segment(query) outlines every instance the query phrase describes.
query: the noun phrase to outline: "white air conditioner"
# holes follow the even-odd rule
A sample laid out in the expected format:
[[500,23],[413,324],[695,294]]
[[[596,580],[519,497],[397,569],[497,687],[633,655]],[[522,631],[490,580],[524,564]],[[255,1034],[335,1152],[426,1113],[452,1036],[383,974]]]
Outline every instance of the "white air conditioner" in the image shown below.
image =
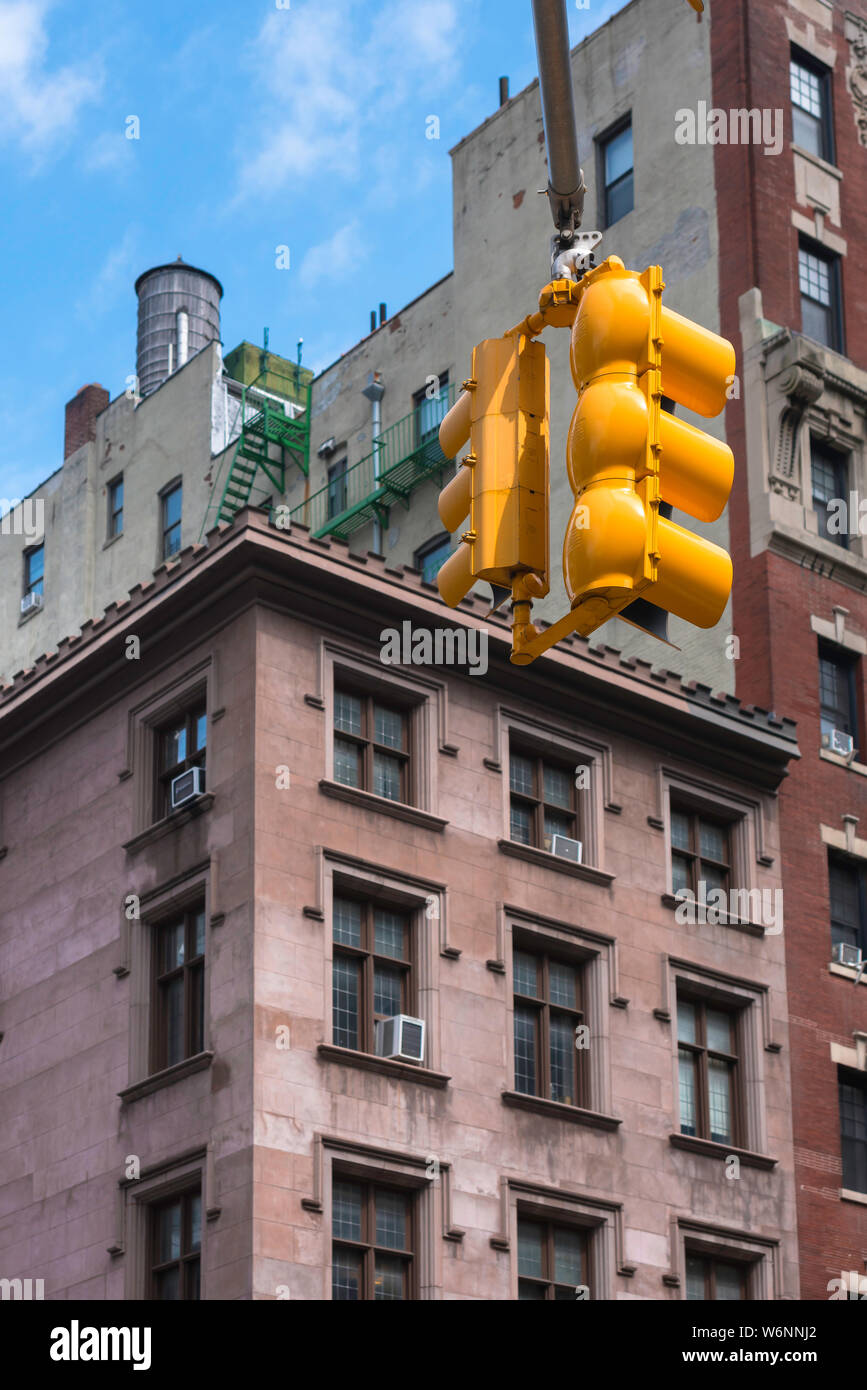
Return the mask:
[[577,864],[581,864],[583,847],[582,842],[559,834],[554,834],[551,838],[551,853]]
[[425,1031],[425,1021],[402,1014],[375,1022],[375,1037],[376,1055],[385,1058],[421,1063],[424,1059]]
[[205,769],[201,767],[194,767],[174,778],[171,784],[171,810],[176,809],[202,795],[205,790]]
[[854,752],[854,740],[852,735],[836,729],[832,729],[828,732],[823,732],[821,739],[822,747],[845,757],[851,757]]
[[20,607],[21,614],[25,615],[30,612],[42,608],[44,601],[42,593],[36,591],[32,591],[21,598]]
[[336,441],[335,437],[330,437],[321,444],[316,452],[319,457],[328,456],[336,451]]
[[862,964],[862,953],[860,947],[844,943],[835,943],[832,948],[832,962],[860,970]]

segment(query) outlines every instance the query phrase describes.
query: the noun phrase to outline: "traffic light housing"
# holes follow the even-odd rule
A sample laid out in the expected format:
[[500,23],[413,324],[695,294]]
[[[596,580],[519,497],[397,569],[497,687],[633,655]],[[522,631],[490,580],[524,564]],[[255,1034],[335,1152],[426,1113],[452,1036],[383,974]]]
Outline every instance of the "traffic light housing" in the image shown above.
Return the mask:
[[664,614],[670,612],[701,628],[714,627],[725,609],[732,583],[732,560],[722,548],[674,523],[666,513],[673,506],[705,522],[717,519],[724,509],[733,481],[734,456],[726,445],[661,408],[664,397],[708,418],[721,412],[736,368],[732,344],[661,305],[662,270],[654,265],[640,274],[626,270],[620,258],[611,257],[579,281],[579,303],[572,329],[570,358],[573,381],[580,394],[567,437],[567,470],[576,500],[564,540],[564,580],[578,631],[588,634],[616,614],[664,637]]
[[443,600],[454,608],[479,579],[488,581],[494,592],[494,608],[511,594],[514,580],[521,579],[532,597],[542,597],[548,592],[549,398],[549,368],[544,345],[516,331],[498,339],[486,339],[474,348],[471,375],[460,397],[442,421],[438,435],[445,456],[454,457],[468,440],[471,450],[439,497],[438,511],[445,528],[455,534],[469,517],[469,524],[454,552],[437,573],[437,584]]

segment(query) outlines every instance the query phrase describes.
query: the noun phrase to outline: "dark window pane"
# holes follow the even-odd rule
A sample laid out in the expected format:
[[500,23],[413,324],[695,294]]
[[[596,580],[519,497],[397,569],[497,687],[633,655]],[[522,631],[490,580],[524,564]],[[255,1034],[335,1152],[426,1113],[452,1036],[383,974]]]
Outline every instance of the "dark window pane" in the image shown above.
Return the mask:
[[162,929],[161,935],[163,948],[161,955],[161,973],[167,973],[184,964],[185,952],[185,924],[182,919],[180,922],[165,925]]
[[207,719],[204,713],[197,716],[194,723],[194,751],[198,752],[204,749],[206,745]]
[[374,704],[374,740],[377,744],[387,747],[398,749],[403,749],[404,743],[404,719],[401,712]]
[[333,963],[333,1014],[334,1044],[357,1050],[358,1044],[358,967],[356,963],[343,957],[336,956]]
[[191,994],[192,1013],[191,1026],[191,1055],[201,1052],[204,1047],[204,982],[205,978],[203,965],[192,969]]
[[515,1087],[518,1092],[531,1095],[536,1093],[536,1014],[534,1010],[516,1005],[514,1013],[515,1075]]
[[377,795],[395,801],[400,801],[402,797],[402,760],[375,752],[373,770],[373,792]]
[[678,855],[673,853],[672,860],[672,892],[676,895],[679,891],[691,888],[691,871],[690,862]]
[[572,779],[570,774],[560,768],[543,765],[543,798],[546,803],[562,808],[571,809],[572,803]]
[[339,1180],[333,1183],[332,1202],[333,1234],[335,1238],[360,1242],[362,1238],[362,1189],[361,1184]]
[[671,810],[671,839],[673,847],[689,851],[691,847],[690,832],[690,817],[683,812]]
[[710,1116],[710,1139],[719,1143],[729,1143],[733,1140],[731,1082],[732,1080],[730,1064],[712,1057],[708,1059],[708,1093]]
[[607,224],[610,226],[632,211],[634,205],[633,190],[633,176],[631,172],[607,189]]
[[510,809],[510,839],[529,846],[532,842],[532,815],[529,809],[513,802]]
[[839,1085],[839,1102],[841,1127],[843,1186],[848,1190],[867,1194],[867,1088],[844,1082]]
[[165,732],[163,736],[163,769],[170,769],[183,762],[186,757],[186,728],[185,724]]
[[544,1234],[544,1227],[536,1222],[518,1220],[518,1275],[534,1278],[544,1278],[543,1256]]
[[576,1008],[576,997],[577,973],[575,967],[556,961],[551,961],[549,965],[549,991],[551,1003],[572,1008]]
[[727,1263],[717,1262],[715,1266],[716,1300],[721,1301],[729,1301],[741,1299],[743,1295],[742,1291],[743,1277],[742,1269],[738,1265]]
[[680,1131],[685,1134],[694,1136],[697,1132],[696,1101],[695,1059],[691,1052],[680,1049],[679,1055]]
[[376,1220],[376,1231],[375,1242],[377,1246],[398,1250],[408,1249],[407,1230],[407,1219],[408,1199],[404,1194],[385,1190],[377,1190],[375,1198]]
[[176,1301],[180,1299],[180,1273],[178,1265],[161,1272],[156,1275],[155,1286],[156,1298],[161,1301]]
[[354,787],[359,787],[361,782],[360,771],[360,753],[357,745],[335,737],[334,748],[334,778],[337,783]]
[[570,1285],[573,1289],[584,1282],[582,1278],[583,1262],[583,1235],[579,1231],[561,1227],[554,1230],[554,1257],[555,1261],[554,1278],[557,1283]]
[[377,954],[388,956],[400,960],[406,960],[406,922],[401,914],[382,909],[376,909],[374,913],[374,948]]
[[354,1252],[339,1248],[334,1248],[332,1266],[332,1299],[336,1301],[358,1301],[361,1296],[361,1257]]
[[632,170],[633,164],[632,131],[631,126],[627,126],[607,141],[604,148],[605,180],[606,186],[610,185]]
[[510,789],[514,792],[529,796],[534,795],[534,766],[532,760],[518,754],[510,753]]
[[403,1300],[405,1296],[405,1263],[399,1258],[377,1254],[375,1258],[375,1268],[374,1287],[376,1300]]
[[377,964],[374,973],[374,1015],[391,1017],[402,1013],[402,988],[403,972],[399,968]]
[[201,1195],[197,1193],[190,1197],[190,1251],[200,1250],[201,1245]]
[[170,1066],[184,1059],[184,1030],[183,1026],[184,988],[183,976],[179,975],[163,986],[163,994],[166,1023],[166,1065]]
[[704,1300],[706,1295],[706,1261],[696,1256],[686,1255],[686,1300]]
[[574,838],[574,822],[572,817],[550,811],[546,808],[544,812],[544,848],[550,851],[552,847],[553,837],[558,836],[569,838]]
[[538,983],[538,963],[536,957],[525,952],[515,951],[513,956],[514,988],[516,993],[533,997],[538,997],[539,988]]
[[535,1284],[520,1280],[518,1297],[520,1301],[545,1301],[545,1287],[541,1284]]
[[730,1014],[724,1011],[708,1008],[706,1016],[707,1044],[711,1050],[731,1053],[733,1051],[731,1034],[732,1028],[732,1019]]
[[335,897],[333,904],[333,937],[336,942],[357,947],[361,947],[362,913],[361,904],[355,900]]
[[205,954],[205,914],[203,909],[195,914],[194,923],[194,939],[195,953],[198,957]]
[[335,728],[343,732],[361,736],[362,730],[362,711],[360,697],[340,692],[335,692]]
[[187,1261],[186,1267],[187,1277],[188,1299],[194,1301],[198,1301],[201,1295],[200,1290],[200,1260]]
[[678,1040],[682,1042],[696,1042],[696,1012],[695,1005],[687,1000],[679,999],[677,1004]]
[[157,1214],[158,1229],[157,1252],[157,1263],[163,1263],[180,1258],[181,1251],[181,1216],[182,1212],[181,1201],[161,1207]]
[[700,853],[703,858],[707,858],[726,863],[727,857],[725,832],[722,827],[713,823],[701,820],[699,824],[700,836]]
[[420,570],[423,582],[433,583],[440,569],[451,553],[451,544],[450,539],[445,539],[436,546],[417,555],[415,562],[415,567]]
[[550,1025],[551,1099],[566,1104],[577,1104],[577,1098],[574,1092],[574,1077],[575,1037],[571,1020],[563,1016],[551,1013]]

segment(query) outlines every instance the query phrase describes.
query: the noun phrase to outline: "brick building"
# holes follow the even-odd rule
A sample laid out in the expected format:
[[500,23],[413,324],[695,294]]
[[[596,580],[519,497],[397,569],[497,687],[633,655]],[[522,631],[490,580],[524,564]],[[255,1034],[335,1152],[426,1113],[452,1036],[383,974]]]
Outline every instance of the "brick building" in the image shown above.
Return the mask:
[[[5,1119],[0,1186],[0,1275],[44,1280],[46,1298],[281,1298],[572,1299],[795,1298],[798,1292],[784,940],[769,920],[682,923],[672,891],[680,880],[718,872],[729,887],[771,897],[780,885],[776,790],[797,750],[792,725],[575,638],[525,671],[508,663],[509,630],[471,599],[450,620],[484,662],[384,664],[383,631],[441,632],[443,609],[435,589],[412,574],[275,527],[249,509],[200,548],[186,548],[157,575],[0,695],[0,1081]],[[424,1025],[398,1047],[377,1045],[376,1021],[404,1014]],[[171,812],[167,783],[198,767],[206,788]],[[551,852],[553,833],[583,842],[580,864]]]

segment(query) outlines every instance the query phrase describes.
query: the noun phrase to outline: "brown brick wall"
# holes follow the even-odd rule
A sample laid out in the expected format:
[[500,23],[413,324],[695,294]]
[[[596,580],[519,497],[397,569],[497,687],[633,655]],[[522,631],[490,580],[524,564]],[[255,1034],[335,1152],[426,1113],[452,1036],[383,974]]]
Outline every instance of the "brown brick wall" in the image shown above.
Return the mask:
[[109,392],[99,384],[91,384],[81,388],[73,399],[67,403],[65,411],[64,461],[85,444],[95,438],[95,419],[109,404],[110,399]]

